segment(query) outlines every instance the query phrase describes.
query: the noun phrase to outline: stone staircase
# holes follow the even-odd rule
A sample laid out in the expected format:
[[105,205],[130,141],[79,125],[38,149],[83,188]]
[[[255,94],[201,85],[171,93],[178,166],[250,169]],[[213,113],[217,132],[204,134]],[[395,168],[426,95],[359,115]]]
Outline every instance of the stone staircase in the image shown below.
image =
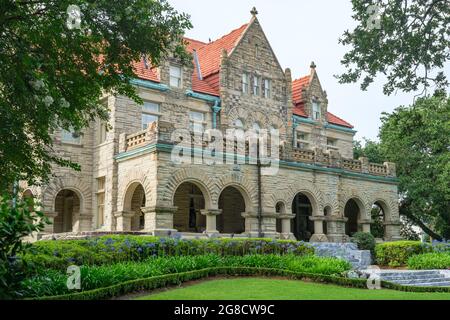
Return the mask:
[[348,242],[346,243],[310,243],[315,249],[316,255],[324,257],[334,257],[344,259],[352,264],[353,269],[364,269],[371,265],[372,261],[370,251],[364,250],[359,250],[356,244]]
[[381,280],[392,282],[398,284],[412,286],[437,287],[450,287],[450,270],[423,270],[417,271],[407,270],[403,271],[395,270],[375,270],[377,271],[370,270],[369,273],[375,273],[379,276]]

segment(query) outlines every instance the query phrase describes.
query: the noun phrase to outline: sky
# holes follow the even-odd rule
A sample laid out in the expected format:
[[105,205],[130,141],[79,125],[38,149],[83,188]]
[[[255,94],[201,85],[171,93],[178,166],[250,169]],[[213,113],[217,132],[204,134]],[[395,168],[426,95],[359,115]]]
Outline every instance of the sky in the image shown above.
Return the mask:
[[313,60],[317,66],[316,70],[319,76],[323,89],[327,91],[329,103],[328,107],[329,111],[351,123],[357,131],[355,138],[360,140],[364,137],[371,139],[377,139],[378,134],[381,123],[380,119],[382,112],[391,112],[400,105],[410,105],[413,101],[415,93],[399,93],[389,96],[384,95],[382,89],[384,83],[382,78],[378,78],[366,91],[361,91],[359,83],[340,85],[334,75],[345,71],[340,62],[343,56],[349,49],[338,43],[339,38],[345,30],[352,30],[356,25],[352,18],[352,8],[350,0],[216,0],[169,0],[173,7],[179,11],[190,14],[193,29],[186,32],[187,37],[206,42],[210,39],[214,40],[224,35],[250,21],[251,17],[250,11],[255,6],[259,12],[258,18],[267,37],[283,69],[291,68],[293,80],[306,75]]

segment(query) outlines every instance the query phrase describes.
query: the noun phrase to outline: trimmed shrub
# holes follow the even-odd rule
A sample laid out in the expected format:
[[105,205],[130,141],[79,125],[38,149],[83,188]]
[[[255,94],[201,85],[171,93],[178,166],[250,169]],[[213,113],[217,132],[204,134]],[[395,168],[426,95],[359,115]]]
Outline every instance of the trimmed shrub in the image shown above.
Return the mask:
[[450,269],[450,252],[433,252],[435,253],[430,253],[418,255],[413,256],[408,259],[407,264],[408,268],[414,270],[437,269]]
[[358,233],[353,234],[351,241],[357,244],[358,249],[361,250],[368,250],[374,253],[374,251],[376,243],[374,236],[370,233],[360,232],[356,232]]
[[433,251],[432,247],[417,241],[399,241],[395,242],[389,242],[377,244],[375,248],[375,252],[376,260],[379,265],[386,266],[394,267],[405,266],[409,258],[415,255],[431,252]]
[[[217,255],[193,256],[162,257],[152,258],[142,262],[124,262],[111,265],[97,266],[81,266],[81,280],[82,292],[116,285],[125,282],[133,280],[179,273],[209,268],[224,267],[235,267],[262,268],[277,269],[326,275],[334,275],[350,269],[350,264],[345,261],[333,258],[321,258],[314,256],[299,257],[291,254],[282,256],[278,255],[221,256]],[[28,297],[39,297],[66,294],[70,293],[66,286],[67,277],[64,273],[56,271],[47,271],[29,278],[23,282],[23,296]]]
[[95,265],[112,264],[125,261],[143,261],[152,257],[175,256],[192,256],[214,254],[225,256],[241,256],[251,254],[293,254],[299,256],[310,255],[314,253],[314,248],[307,243],[294,241],[278,241],[267,239],[226,239],[204,240],[183,240],[171,238],[162,238],[142,236],[106,236],[88,240],[58,241],[41,241],[34,244],[30,252],[22,257],[32,268],[30,273],[35,273],[39,269],[48,268],[60,270],[64,270],[71,264],[91,266]]

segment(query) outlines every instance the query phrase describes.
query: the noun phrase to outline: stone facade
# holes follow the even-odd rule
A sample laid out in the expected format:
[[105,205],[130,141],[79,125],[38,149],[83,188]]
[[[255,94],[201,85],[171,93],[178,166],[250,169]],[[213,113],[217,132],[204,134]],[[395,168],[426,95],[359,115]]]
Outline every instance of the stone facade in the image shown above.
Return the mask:
[[[384,210],[385,240],[399,240],[399,221],[397,183],[394,164],[370,164],[365,158],[353,160],[352,143],[355,132],[350,127],[331,123],[327,117],[328,98],[320,83],[316,68],[312,65],[309,83],[301,89],[302,107],[307,117],[298,116],[293,98],[291,71],[282,69],[255,15],[251,21],[242,31],[231,50],[225,48],[221,51],[218,74],[217,95],[209,94],[195,88],[194,79],[200,80],[195,63],[182,67],[174,57],[167,58],[158,69],[159,81],[141,79],[136,82],[138,92],[144,101],[159,105],[159,110],[153,113],[159,119],[143,130],[142,107],[123,96],[106,96],[101,99],[110,109],[109,130],[105,133],[104,126],[98,121],[82,132],[81,139],[67,142],[63,132],[55,132],[55,152],[81,165],[81,172],[55,167],[53,171],[55,176],[48,185],[40,187],[22,185],[23,189],[41,201],[42,210],[56,223],[45,232],[117,231],[122,232],[140,231],[157,235],[169,235],[177,232],[227,236],[286,238],[322,242],[345,242],[352,233],[345,230],[370,231],[372,205],[377,204]],[[262,128],[275,128],[279,130],[281,142],[279,168],[277,175],[258,175],[258,165],[248,163],[207,165],[203,161],[191,163],[179,164],[173,161],[172,152],[174,145],[172,134],[176,129],[188,129],[191,124],[190,112],[202,113],[205,119],[201,123],[205,129],[216,128],[224,132],[235,127],[238,120],[243,124],[242,129],[253,129],[256,123]],[[170,86],[170,66],[181,66],[182,74],[179,87]],[[309,142],[300,148],[297,143],[299,132],[305,133]],[[321,117],[313,118],[313,101],[319,105]],[[249,89],[244,93],[243,73],[249,75]],[[202,150],[204,144],[194,139],[194,146]],[[264,85],[264,80],[269,80],[269,91]],[[353,203],[355,212],[351,213],[349,202]],[[259,87],[254,91],[255,77]]]

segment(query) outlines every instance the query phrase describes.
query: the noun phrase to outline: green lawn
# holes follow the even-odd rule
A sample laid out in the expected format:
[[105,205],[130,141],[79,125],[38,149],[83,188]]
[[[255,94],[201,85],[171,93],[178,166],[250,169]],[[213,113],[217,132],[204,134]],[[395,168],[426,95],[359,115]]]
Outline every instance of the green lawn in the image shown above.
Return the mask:
[[287,280],[260,278],[238,278],[234,279],[224,279],[207,281],[197,284],[175,289],[170,289],[150,295],[137,298],[141,300],[250,300],[450,300],[450,293],[414,293],[389,290],[370,290],[351,288],[347,288],[333,285],[313,283],[291,280]]

